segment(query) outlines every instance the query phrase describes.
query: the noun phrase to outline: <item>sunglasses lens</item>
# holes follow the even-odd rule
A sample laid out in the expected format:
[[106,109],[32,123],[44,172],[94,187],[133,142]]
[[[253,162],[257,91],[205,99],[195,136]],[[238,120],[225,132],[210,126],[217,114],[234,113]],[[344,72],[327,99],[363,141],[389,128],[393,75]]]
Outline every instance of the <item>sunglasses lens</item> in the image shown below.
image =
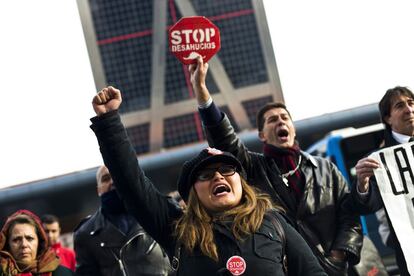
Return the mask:
[[201,181],[203,181],[210,180],[214,175],[216,170],[215,169],[211,170],[211,169],[209,170],[205,169],[201,171],[198,174],[197,179]]
[[237,169],[233,166],[229,165],[223,165],[223,166],[216,168],[207,168],[202,170],[198,172],[197,177],[198,180],[202,181],[206,181],[212,179],[217,171],[223,176],[230,176],[235,174],[236,170]]
[[236,171],[235,167],[227,165],[225,166],[220,166],[222,167],[218,168],[218,171],[221,175],[225,176],[229,176],[233,175]]

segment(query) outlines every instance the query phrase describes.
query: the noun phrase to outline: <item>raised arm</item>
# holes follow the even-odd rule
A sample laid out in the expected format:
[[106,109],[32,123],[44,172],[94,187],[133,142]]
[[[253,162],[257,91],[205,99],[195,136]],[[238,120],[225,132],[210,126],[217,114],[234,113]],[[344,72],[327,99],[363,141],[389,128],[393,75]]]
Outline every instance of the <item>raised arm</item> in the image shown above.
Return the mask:
[[174,250],[171,244],[172,222],[181,215],[181,208],[167,197],[159,193],[149,179],[145,176],[138,163],[135,151],[129,140],[125,129],[117,111],[122,101],[121,93],[118,89],[111,87],[107,87],[98,92],[93,99],[92,104],[97,116],[91,119],[92,123],[91,127],[95,133],[99,143],[103,159],[105,164],[108,168],[113,179],[117,191],[124,203],[129,213],[133,215],[150,235],[156,240],[170,253]]
[[209,67],[207,63],[204,63],[202,57],[197,57],[197,63],[189,65],[189,71],[191,75],[191,80],[194,92],[196,96],[198,104],[198,108],[207,138],[208,142],[210,146],[221,150],[230,152],[238,158],[244,166],[245,170],[249,173],[251,168],[251,158],[247,149],[236,134],[228,118],[214,103],[206,85],[206,78]]
[[211,96],[206,85],[206,78],[209,66],[208,63],[204,63],[202,57],[198,56],[196,64],[190,64],[188,68],[191,76],[191,81],[194,93],[195,93],[197,100],[198,104],[201,106],[205,105],[209,100]]

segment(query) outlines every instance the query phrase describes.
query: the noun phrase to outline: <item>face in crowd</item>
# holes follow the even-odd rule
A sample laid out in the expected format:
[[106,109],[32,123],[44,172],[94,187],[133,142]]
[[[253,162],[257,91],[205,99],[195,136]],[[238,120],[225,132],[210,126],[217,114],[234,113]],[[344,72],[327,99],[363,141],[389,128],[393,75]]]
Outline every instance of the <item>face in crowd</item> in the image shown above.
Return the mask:
[[115,189],[115,186],[113,185],[113,181],[108,169],[106,166],[102,166],[98,169],[96,177],[97,181],[97,192],[99,196],[103,195],[105,193]]
[[270,102],[265,105],[258,110],[256,117],[257,130],[259,131],[259,137],[262,142],[266,144],[274,146],[280,148],[288,148],[292,147],[295,143],[296,133],[295,127],[289,112],[284,104],[279,102]]
[[58,243],[59,238],[61,229],[59,224],[58,222],[54,222],[52,223],[43,223],[43,227],[47,235],[49,242],[50,245],[54,245],[54,244]]
[[11,254],[19,265],[22,267],[26,267],[31,265],[36,262],[38,248],[39,246],[39,241],[35,226],[27,223],[19,223],[11,227],[9,231],[8,246]]
[[273,107],[264,112],[261,116],[261,119],[258,120],[259,136],[260,140],[265,143],[281,148],[288,148],[293,146],[295,142],[296,132],[293,122],[289,113],[285,108],[281,107]]
[[216,163],[205,166],[197,171],[196,175],[196,179],[194,186],[197,196],[202,205],[208,210],[212,212],[219,212],[227,210],[238,205],[241,201],[242,193],[241,179],[239,174],[236,170],[236,167],[232,165],[223,163]]
[[390,106],[390,111],[389,115],[384,118],[386,123],[390,126],[392,130],[398,133],[410,136],[413,136],[414,132],[414,99],[406,95],[400,94],[395,96],[391,99]]
[[[189,199],[190,193],[195,200],[196,198],[196,204],[198,203],[211,213],[226,211],[238,205],[241,201],[243,190],[243,186],[242,179],[246,178],[245,172],[241,164],[232,154],[212,148],[206,148],[193,158],[184,163],[178,181],[178,191],[186,203]],[[190,206],[196,207],[191,204],[192,200],[188,202]]]

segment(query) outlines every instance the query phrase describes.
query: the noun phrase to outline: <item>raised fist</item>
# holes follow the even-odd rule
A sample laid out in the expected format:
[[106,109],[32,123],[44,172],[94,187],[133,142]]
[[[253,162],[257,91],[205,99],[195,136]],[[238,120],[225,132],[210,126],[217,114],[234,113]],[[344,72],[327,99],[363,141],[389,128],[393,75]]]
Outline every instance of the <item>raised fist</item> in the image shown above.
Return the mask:
[[92,101],[93,108],[98,117],[99,116],[108,112],[119,109],[120,105],[121,105],[122,99],[120,90],[115,88],[111,86],[107,86],[109,87],[104,88],[97,93],[94,97]]

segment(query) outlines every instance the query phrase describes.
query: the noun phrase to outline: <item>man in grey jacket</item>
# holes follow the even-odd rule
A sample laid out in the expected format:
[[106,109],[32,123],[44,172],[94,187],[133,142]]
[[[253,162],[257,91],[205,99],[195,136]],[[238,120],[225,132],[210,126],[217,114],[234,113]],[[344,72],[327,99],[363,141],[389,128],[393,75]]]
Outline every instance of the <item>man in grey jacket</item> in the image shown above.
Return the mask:
[[317,257],[327,273],[331,275],[346,275],[348,264],[353,265],[359,262],[362,243],[362,235],[359,217],[342,208],[349,195],[349,189],[344,177],[333,163],[323,158],[311,156],[301,150],[295,139],[296,131],[289,112],[283,103],[270,103],[261,108],[257,115],[257,124],[259,137],[263,144],[263,154],[249,151],[235,133],[234,129],[226,115],[214,104],[205,83],[208,68],[208,64],[203,63],[202,57],[198,57],[197,63],[189,66],[193,87],[199,106],[199,110],[210,146],[230,152],[240,160],[247,173],[249,183],[256,186],[271,196],[273,200],[285,208],[287,217],[297,230],[305,239]]
[[76,253],[76,271],[77,275],[91,276],[102,275],[131,276],[148,275],[167,275],[170,271],[170,267],[168,258],[159,245],[149,236],[132,216],[127,213],[122,202],[119,198],[115,190],[111,176],[108,170],[105,166],[101,166],[97,172],[97,191],[101,201],[101,207],[91,216],[83,220],[75,230],[74,237],[74,245]]

